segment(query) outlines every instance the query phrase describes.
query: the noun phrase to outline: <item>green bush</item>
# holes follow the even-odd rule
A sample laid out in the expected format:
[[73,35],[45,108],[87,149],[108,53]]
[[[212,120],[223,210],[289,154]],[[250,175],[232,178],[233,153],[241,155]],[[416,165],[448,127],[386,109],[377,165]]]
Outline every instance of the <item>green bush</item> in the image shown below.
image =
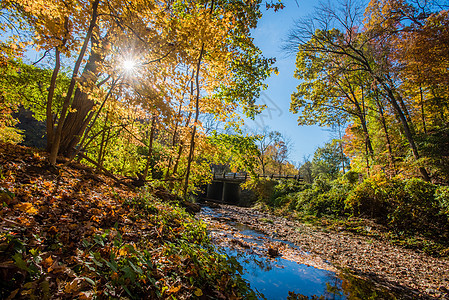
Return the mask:
[[353,189],[355,185],[345,180],[334,180],[332,184],[331,188],[327,194],[330,200],[329,205],[330,210],[332,214],[339,215],[344,215],[348,213],[345,207],[345,201],[348,196]]
[[418,178],[411,178],[413,179],[404,180],[403,191],[404,195],[393,202],[395,205],[393,211],[389,213],[388,217],[390,220],[391,225],[398,227],[407,229],[410,228],[422,228],[431,223],[433,218],[437,217],[439,209],[434,196],[435,191],[437,186]]
[[256,201],[262,202],[270,206],[273,206],[272,200],[272,196],[274,193],[275,186],[278,184],[278,181],[268,178],[255,178],[247,181],[241,188],[247,189],[253,191],[256,197]]
[[307,213],[307,214],[312,212],[311,205],[315,198],[316,199],[319,194],[320,193],[316,190],[312,188],[309,188],[301,192],[296,193],[295,198],[296,206],[296,210],[301,211]]
[[437,186],[431,183],[422,180],[418,178],[413,178],[406,181],[404,188],[405,192],[409,195],[410,204],[423,207],[430,209],[430,208],[434,208],[436,203],[434,195],[436,190]]
[[355,184],[358,183],[359,179],[359,173],[351,170],[347,172],[342,176],[344,180],[351,184]]
[[275,207],[282,207],[289,203],[290,207],[294,207],[295,203],[295,199],[294,194],[300,191],[302,191],[308,188],[308,185],[302,182],[292,179],[288,179],[286,180],[282,180],[274,187],[272,196],[269,204]]
[[292,193],[298,192],[303,190],[306,188],[306,184],[300,181],[292,179],[285,179],[287,180],[282,180],[275,186],[274,191],[274,195],[273,193],[274,198],[282,196],[287,194]]
[[344,202],[348,194],[354,186],[343,180],[335,180],[330,183],[328,181],[318,178],[310,188],[296,194],[296,210],[301,211],[307,214],[311,214],[316,216],[327,215],[343,215],[346,213],[345,208],[345,204]]
[[439,186],[435,191],[435,199],[438,205],[439,205],[440,211],[441,214],[446,215],[447,218],[449,218],[449,186]]
[[307,214],[317,215],[321,215],[325,213],[326,198],[321,195],[329,191],[331,187],[327,180],[326,180],[321,177],[317,177],[314,182],[309,189],[307,189],[302,192],[297,193],[296,208],[298,211],[302,211]]
[[331,183],[330,185],[329,180],[326,179],[322,176],[317,176],[319,177],[316,177],[312,185],[313,189],[317,190],[317,192],[319,192],[323,193],[328,192],[331,188]]
[[349,194],[345,201],[345,206],[353,215],[360,216],[367,216],[378,220],[384,222],[386,221],[386,217],[390,208],[392,198],[393,199],[397,199],[403,196],[401,185],[397,180],[391,180],[381,176],[375,176],[366,179],[360,184],[355,187]]
[[[345,201],[346,208],[354,215],[359,216],[367,216],[375,219],[379,222],[400,230],[413,231],[415,230],[426,231],[445,221],[442,220],[440,212],[444,206],[445,192],[442,190],[438,193],[437,185],[424,181],[418,178],[406,179],[394,178],[390,179],[380,175],[368,178],[355,188],[349,195]],[[438,199],[436,194],[440,195]]]

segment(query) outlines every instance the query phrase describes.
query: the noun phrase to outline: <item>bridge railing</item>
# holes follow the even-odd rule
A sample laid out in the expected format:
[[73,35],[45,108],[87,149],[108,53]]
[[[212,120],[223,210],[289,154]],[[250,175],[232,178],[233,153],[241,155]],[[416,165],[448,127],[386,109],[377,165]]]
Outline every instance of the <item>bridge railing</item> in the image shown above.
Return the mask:
[[[246,181],[251,176],[246,173],[217,173],[213,172],[213,178],[216,179],[225,179],[244,180]],[[292,175],[272,174],[256,174],[257,178],[261,178],[280,179],[288,179],[301,180],[303,179],[299,176],[301,175]]]

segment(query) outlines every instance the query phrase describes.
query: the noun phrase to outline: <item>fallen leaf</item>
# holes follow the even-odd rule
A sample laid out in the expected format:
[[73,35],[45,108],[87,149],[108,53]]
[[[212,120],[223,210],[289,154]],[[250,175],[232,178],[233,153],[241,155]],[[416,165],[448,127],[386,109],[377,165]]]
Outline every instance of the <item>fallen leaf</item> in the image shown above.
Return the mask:
[[35,208],[34,207],[32,203],[27,202],[24,202],[17,204],[13,207],[16,209],[20,211],[25,212],[31,214],[37,214],[38,212],[39,211]]

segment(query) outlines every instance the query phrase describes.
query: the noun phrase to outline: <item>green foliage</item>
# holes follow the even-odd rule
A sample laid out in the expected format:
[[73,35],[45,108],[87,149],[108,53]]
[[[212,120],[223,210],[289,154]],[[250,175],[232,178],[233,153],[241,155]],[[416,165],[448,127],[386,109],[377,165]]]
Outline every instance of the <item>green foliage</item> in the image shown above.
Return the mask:
[[351,184],[355,184],[358,183],[359,179],[359,175],[361,174],[355,171],[351,170],[347,172],[343,175],[344,180]]
[[344,165],[347,170],[349,167],[349,160],[347,156],[342,152],[341,141],[335,139],[328,143],[327,143],[322,147],[317,148],[314,154],[312,161],[307,160],[303,164],[299,169],[301,177],[308,183],[312,183],[316,177],[320,177],[330,179],[330,180],[335,179],[340,175],[340,171]]
[[444,192],[439,193],[442,189],[435,185],[416,178],[408,179],[393,178],[391,179],[379,175],[367,179],[353,190],[345,201],[346,206],[354,215],[371,217],[398,230],[411,230],[430,231],[438,225],[443,226],[445,222],[440,214],[441,204],[440,199],[444,199]]
[[252,136],[245,136],[237,134],[219,134],[215,131],[209,138],[211,144],[217,146],[219,150],[214,160],[216,162],[230,165],[231,169],[238,170],[245,170],[254,174],[254,170],[258,151],[257,147],[255,143],[256,137]]
[[[24,63],[21,61],[10,61],[9,65],[0,69],[0,79],[2,96],[7,103],[13,103],[17,105],[21,105],[33,112],[37,121],[44,121],[46,117],[45,105],[48,93],[47,89],[53,70],[40,68]],[[52,109],[53,114],[61,108],[62,104],[63,95],[69,83],[69,79],[63,71],[57,76],[57,87],[55,93],[55,100]]]
[[371,177],[365,180],[359,185],[350,193],[345,201],[345,205],[354,215],[375,218],[382,218],[386,215],[388,203],[388,197],[398,197],[395,193],[400,185],[400,183],[396,181],[392,182],[381,176],[374,177]]
[[7,120],[5,121],[6,118],[9,118],[9,116],[0,116],[0,142],[5,143],[9,143],[16,144],[20,143],[23,139],[23,136],[21,135],[22,131],[10,126],[4,124],[13,124],[16,122],[12,120]]
[[435,199],[439,205],[440,209],[441,209],[441,213],[445,214],[448,218],[449,221],[449,186],[440,186],[442,187],[438,187],[435,191]]
[[[395,244],[424,251],[432,255],[441,256],[446,256],[448,250],[447,238],[449,234],[449,188],[445,186],[440,186],[418,179],[390,178],[380,175],[370,177],[358,184],[358,173],[350,172],[332,181],[319,176],[312,185],[306,184],[296,188],[290,188],[288,183],[280,184],[274,187],[273,194],[278,195],[263,203],[273,208],[285,208],[298,211],[304,219],[326,217],[317,223],[327,226],[329,221],[338,223],[334,228],[343,226],[346,230],[365,235],[380,234]],[[363,219],[374,219],[378,223],[383,225],[387,231],[380,233],[371,233],[371,229],[367,231]]]
[[328,215],[343,215],[346,213],[344,205],[344,201],[347,195],[353,186],[349,183],[343,180],[336,180],[332,182],[329,182],[321,178],[317,178],[310,188],[296,194],[296,210],[308,214],[317,216]]
[[449,182],[449,127],[444,127],[442,128],[438,128],[426,134],[422,134],[418,136],[418,141],[420,146],[422,150],[423,156],[427,157],[427,163],[431,169],[433,178],[439,181],[444,182]]
[[257,202],[258,201],[266,204],[270,204],[271,202],[275,187],[278,183],[278,181],[268,178],[252,178],[246,182],[242,187],[242,188],[251,190],[255,193]]
[[294,179],[284,179],[286,180],[281,180],[277,186],[276,184],[274,196],[279,196],[284,195],[288,193],[293,193],[298,192],[304,190],[306,185],[302,182]]

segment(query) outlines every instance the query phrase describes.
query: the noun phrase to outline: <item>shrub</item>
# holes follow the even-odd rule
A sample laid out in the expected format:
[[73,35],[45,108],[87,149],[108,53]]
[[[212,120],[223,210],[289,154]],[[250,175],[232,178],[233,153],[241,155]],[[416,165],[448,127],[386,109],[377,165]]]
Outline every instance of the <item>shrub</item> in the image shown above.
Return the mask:
[[[346,208],[354,215],[363,216],[368,216],[397,229],[408,231],[428,231],[436,228],[435,226],[441,225],[446,222],[441,218],[442,202],[444,203],[445,195],[443,190],[438,194],[437,186],[431,183],[422,180],[418,178],[406,179],[395,178],[389,179],[381,175],[377,175],[367,179],[352,191],[345,201]],[[442,195],[437,199],[435,194]]]
[[318,216],[325,215],[342,215],[346,214],[344,201],[353,187],[354,186],[343,180],[335,180],[330,183],[328,181],[318,178],[310,188],[296,194],[296,209],[305,213]]
[[329,206],[331,214],[340,215],[344,215],[348,212],[345,207],[345,201],[348,196],[354,188],[354,185],[343,178],[343,180],[335,180],[332,184],[331,188],[327,194],[329,198]]
[[274,195],[273,193],[274,198],[282,196],[287,194],[292,193],[298,192],[303,190],[306,188],[306,184],[300,181],[292,179],[285,179],[287,180],[282,180],[275,186],[274,191]]
[[354,184],[358,183],[359,179],[359,173],[351,170],[347,172],[342,176],[344,180],[348,182],[349,183],[354,185]]
[[317,176],[319,177],[316,177],[313,183],[312,187],[318,192],[324,193],[330,190],[331,188],[329,181],[322,176]]
[[446,215],[449,221],[449,186],[439,186],[435,191],[435,200],[437,203],[440,209],[440,213]]
[[311,187],[301,192],[296,193],[295,197],[296,201],[296,210],[304,212],[308,214],[313,212],[313,210],[311,204],[318,196],[321,193],[315,189]]
[[294,206],[296,202],[295,201],[294,193],[305,190],[309,186],[302,182],[292,179],[288,179],[286,180],[281,180],[274,188],[270,203],[272,205],[275,207],[282,207],[289,203],[290,207]]
[[435,200],[434,194],[437,186],[418,178],[413,178],[404,181],[403,189],[404,195],[396,200],[394,209],[388,216],[392,225],[398,227],[407,229],[410,228],[421,228],[431,223],[432,218],[437,216],[439,210]]
[[423,207],[429,209],[433,207],[436,207],[436,203],[434,195],[436,190],[437,186],[431,183],[422,180],[418,178],[413,178],[406,181],[404,189],[408,195],[410,200],[410,204]]
[[390,180],[383,176],[378,175],[366,179],[352,190],[345,201],[345,206],[353,215],[362,216],[368,216],[376,219],[385,223],[387,214],[390,209],[391,199],[393,199],[401,197],[401,185],[395,180]]
[[242,187],[242,188],[252,190],[254,193],[256,197],[257,201],[259,201],[267,204],[268,205],[272,206],[272,196],[274,192],[274,189],[278,182],[278,181],[272,179],[266,178],[254,178],[256,179],[251,179],[246,182]]

